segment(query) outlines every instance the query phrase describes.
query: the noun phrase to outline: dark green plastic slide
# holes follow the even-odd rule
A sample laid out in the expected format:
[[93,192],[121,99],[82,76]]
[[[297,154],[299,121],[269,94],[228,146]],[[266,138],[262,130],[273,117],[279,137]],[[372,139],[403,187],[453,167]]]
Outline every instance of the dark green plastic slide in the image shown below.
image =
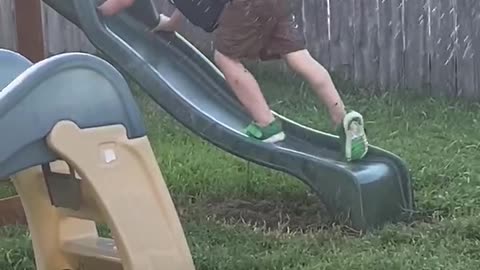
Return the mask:
[[338,218],[351,220],[349,225],[357,229],[366,229],[401,219],[405,213],[410,213],[414,205],[409,173],[405,164],[400,158],[384,150],[374,147],[363,161],[352,163],[343,162],[337,137],[302,126],[283,117],[287,138],[283,143],[271,144],[254,141],[245,136],[242,130],[251,120],[227,86],[222,75],[210,61],[188,42],[178,34],[166,33],[153,34],[146,30],[157,24],[158,15],[150,0],[137,0],[135,6],[120,15],[105,19],[97,13],[96,7],[100,1],[90,0],[44,0],[44,2],[82,29],[97,49],[122,72],[132,78],[166,111],[195,134],[226,151],[249,161],[290,174],[300,179],[314,190],[326,205]]

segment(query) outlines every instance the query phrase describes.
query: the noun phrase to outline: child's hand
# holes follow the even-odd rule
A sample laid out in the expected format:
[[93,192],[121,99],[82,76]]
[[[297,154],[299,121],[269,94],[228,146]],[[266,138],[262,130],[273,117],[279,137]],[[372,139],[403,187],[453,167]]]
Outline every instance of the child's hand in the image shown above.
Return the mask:
[[152,32],[162,31],[169,32],[174,32],[176,29],[176,25],[171,19],[171,18],[162,14],[160,14],[159,24],[154,28],[153,27]]
[[160,14],[160,18],[159,23],[153,30],[152,28],[152,32],[161,31],[172,32],[177,30],[180,26],[180,25],[184,18],[181,12],[177,9],[176,8],[171,17],[166,16],[162,14]]

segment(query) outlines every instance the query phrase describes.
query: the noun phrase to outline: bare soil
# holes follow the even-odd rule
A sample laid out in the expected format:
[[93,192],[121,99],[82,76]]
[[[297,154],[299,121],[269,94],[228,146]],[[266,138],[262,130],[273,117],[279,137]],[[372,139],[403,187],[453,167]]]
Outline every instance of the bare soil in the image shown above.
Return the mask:
[[326,211],[318,198],[313,196],[298,200],[242,199],[213,200],[202,202],[197,202],[187,208],[179,207],[179,212],[183,219],[208,219],[229,224],[243,224],[267,230],[285,231],[289,232],[298,231],[302,232],[322,229],[330,222],[329,217]]

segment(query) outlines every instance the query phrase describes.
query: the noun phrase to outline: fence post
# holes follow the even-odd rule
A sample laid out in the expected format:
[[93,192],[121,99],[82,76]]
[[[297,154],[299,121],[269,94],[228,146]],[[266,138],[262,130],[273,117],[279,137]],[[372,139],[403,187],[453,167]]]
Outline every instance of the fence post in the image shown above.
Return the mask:
[[[17,37],[17,51],[34,63],[43,60],[45,56],[43,33],[42,9],[41,7],[42,3],[41,0],[15,0],[15,18]],[[0,199],[0,226],[27,224],[27,223],[22,203],[17,195],[12,197]]]
[[42,4],[41,0],[15,0],[15,12],[17,36],[17,51],[33,62],[37,62],[45,58],[42,15]]

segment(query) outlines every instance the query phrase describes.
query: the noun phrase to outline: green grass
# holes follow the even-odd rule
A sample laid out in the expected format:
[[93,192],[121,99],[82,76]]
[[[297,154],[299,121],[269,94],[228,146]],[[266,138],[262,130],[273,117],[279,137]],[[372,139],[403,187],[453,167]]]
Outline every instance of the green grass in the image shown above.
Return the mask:
[[[480,107],[474,104],[419,98],[409,94],[374,96],[348,91],[342,86],[344,100],[348,106],[363,113],[366,117],[370,142],[395,153],[405,159],[411,169],[419,214],[417,220],[410,224],[397,224],[363,235],[332,225],[316,200],[299,181],[287,175],[260,167],[227,154],[196,137],[163,112],[143,94],[134,91],[144,113],[151,142],[168,185],[178,207],[196,265],[200,269],[439,269],[477,269],[480,265],[480,146],[477,123],[480,119]],[[308,89],[297,80],[263,72],[262,84],[274,110],[292,119],[319,129],[330,131],[325,112]],[[34,269],[30,239],[24,228],[7,228],[0,233],[0,269]]]
[[5,198],[16,194],[15,189],[10,183],[9,184],[5,184],[1,186],[0,187],[0,198]]

